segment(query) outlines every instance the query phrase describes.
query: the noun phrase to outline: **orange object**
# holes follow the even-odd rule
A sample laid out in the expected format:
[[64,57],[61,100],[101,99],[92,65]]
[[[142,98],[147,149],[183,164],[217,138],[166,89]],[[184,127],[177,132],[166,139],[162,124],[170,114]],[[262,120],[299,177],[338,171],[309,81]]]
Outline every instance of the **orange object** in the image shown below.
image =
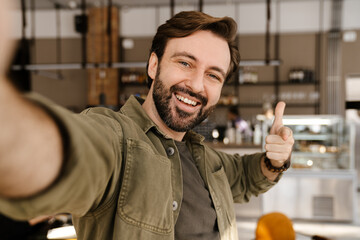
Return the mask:
[[288,217],[281,213],[277,212],[273,212],[273,213],[266,214],[259,218],[257,225],[256,232],[256,240],[295,240],[295,232],[293,228],[291,220]]

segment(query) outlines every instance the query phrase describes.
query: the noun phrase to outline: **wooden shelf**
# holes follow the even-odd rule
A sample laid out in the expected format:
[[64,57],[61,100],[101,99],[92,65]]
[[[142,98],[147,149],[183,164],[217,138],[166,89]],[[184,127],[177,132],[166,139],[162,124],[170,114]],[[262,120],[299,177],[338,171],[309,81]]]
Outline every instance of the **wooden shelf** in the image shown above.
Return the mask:
[[141,83],[139,82],[121,82],[119,83],[123,86],[136,86],[143,87],[147,87],[146,82]]
[[271,82],[259,82],[255,83],[239,83],[238,87],[247,86],[245,87],[249,86],[253,87],[262,86],[275,86],[277,84],[281,86],[296,86],[311,85],[315,85],[318,83],[316,82],[301,82],[297,83],[287,82],[277,82],[279,83]]
[[239,83],[239,85],[237,86],[242,87],[251,87],[266,86],[273,86],[276,84],[273,82],[259,82],[255,83]]
[[286,107],[316,107],[320,104],[317,103],[286,103]]
[[258,59],[256,60],[241,60],[239,64],[239,66],[243,67],[248,66],[278,66],[280,65],[282,61],[277,59],[269,60],[269,62],[265,62],[267,61],[262,59]]
[[281,85],[285,85],[283,86],[289,85],[293,86],[300,85],[298,86],[305,85],[315,85],[319,83],[315,81],[316,82],[280,82],[277,84]]

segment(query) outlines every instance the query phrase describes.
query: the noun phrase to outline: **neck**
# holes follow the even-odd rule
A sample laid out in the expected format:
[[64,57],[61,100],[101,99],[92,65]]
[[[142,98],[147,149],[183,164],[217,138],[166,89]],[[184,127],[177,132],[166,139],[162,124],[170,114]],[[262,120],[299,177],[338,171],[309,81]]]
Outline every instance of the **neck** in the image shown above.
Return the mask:
[[166,136],[171,138],[177,141],[182,141],[183,138],[186,132],[178,132],[171,129],[165,124],[158,113],[154,102],[152,96],[152,94],[148,94],[142,106],[144,110],[150,118]]

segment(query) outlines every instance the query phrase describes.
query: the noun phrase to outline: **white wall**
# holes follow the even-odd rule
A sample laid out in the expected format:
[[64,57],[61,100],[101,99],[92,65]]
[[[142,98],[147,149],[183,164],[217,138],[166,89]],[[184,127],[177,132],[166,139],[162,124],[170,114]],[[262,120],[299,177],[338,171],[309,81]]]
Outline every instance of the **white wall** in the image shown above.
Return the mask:
[[[327,31],[330,29],[331,9],[331,0],[279,0],[272,2],[271,11],[271,23],[270,28],[271,32],[278,32],[282,33],[293,32],[306,32]],[[241,34],[261,34],[265,32],[266,16],[266,6],[265,2],[249,2],[234,4],[222,4],[204,5],[204,12],[218,17],[225,16],[229,16],[235,19],[238,24],[238,32]],[[146,7],[132,8],[128,7],[120,9],[120,35],[125,37],[152,36],[154,35],[158,26],[166,21],[170,16],[170,7]],[[55,38],[57,29],[56,22],[56,14],[55,10],[38,10],[35,15],[35,38]],[[355,29],[360,29],[360,0],[344,0],[343,9],[342,27],[344,30]],[[61,29],[60,33],[62,38],[75,38],[81,35],[74,31],[74,16],[81,13],[79,10],[61,10]],[[14,37],[21,37],[21,13],[18,11],[14,13]],[[175,9],[175,13],[185,10],[197,10],[197,6],[180,4]],[[33,31],[31,30],[32,22],[30,13],[27,13],[27,18],[28,26],[26,30],[26,36],[31,38]],[[323,18],[318,17],[322,11]]]
[[152,7],[145,7],[141,8],[126,8],[121,10],[120,17],[120,36],[131,36],[133,37],[138,36],[152,36],[156,31],[157,19],[153,16],[156,16],[156,8]]
[[[331,9],[332,5],[331,0],[295,0],[291,1],[287,0],[280,0],[276,1],[272,1],[271,10],[271,18],[270,31],[283,33],[329,31],[331,22]],[[203,11],[211,15],[219,17],[224,16],[228,16],[234,18],[238,24],[238,32],[241,34],[263,34],[266,30],[266,2],[249,2],[234,4],[209,4],[204,6]],[[155,9],[155,15],[145,14],[139,14],[135,19],[130,13],[129,8],[121,10],[121,35],[128,37],[139,36],[153,36],[158,25],[164,23],[170,16],[170,11],[169,7],[153,8],[149,7],[146,11],[150,11],[149,9]],[[342,13],[343,17],[342,22],[342,27],[344,30],[353,29],[360,29],[360,0],[344,0]],[[175,13],[184,10],[197,10],[197,6],[188,5],[175,8]],[[139,21],[138,27],[130,27],[134,21]],[[155,23],[155,25],[142,24],[142,22],[150,23]]]
[[[27,38],[32,37],[34,33],[35,38],[55,38],[57,35],[56,10],[39,10],[35,12],[35,25],[32,21],[33,19],[30,12],[27,12],[26,17],[27,26],[25,34]],[[62,38],[73,38],[80,37],[80,34],[75,32],[74,19],[75,15],[80,14],[80,10],[60,10],[60,34]],[[14,32],[14,37],[19,38],[21,37],[22,21],[21,11],[15,11],[13,20]],[[32,26],[35,26],[33,30]]]
[[[280,5],[280,32],[315,32],[320,30],[320,17],[319,19],[321,9],[320,8],[320,1],[307,1],[300,4],[297,2],[285,2]],[[325,19],[325,23],[329,21],[329,19]]]
[[343,10],[343,17],[342,21],[343,25],[343,28],[347,30],[350,29],[359,29],[360,21],[360,1],[358,0],[346,0],[344,1]]

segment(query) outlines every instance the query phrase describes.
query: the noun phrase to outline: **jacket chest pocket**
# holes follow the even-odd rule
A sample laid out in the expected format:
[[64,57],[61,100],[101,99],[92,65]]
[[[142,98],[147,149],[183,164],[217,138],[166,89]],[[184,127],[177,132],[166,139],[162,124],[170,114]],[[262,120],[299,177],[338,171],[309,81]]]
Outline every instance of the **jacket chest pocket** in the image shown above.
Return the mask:
[[125,222],[153,232],[166,234],[172,231],[172,198],[171,175],[171,162],[165,157],[155,154],[149,145],[142,141],[131,139],[127,139],[127,143],[125,155],[125,167],[123,175],[123,179],[118,202],[118,214]]

